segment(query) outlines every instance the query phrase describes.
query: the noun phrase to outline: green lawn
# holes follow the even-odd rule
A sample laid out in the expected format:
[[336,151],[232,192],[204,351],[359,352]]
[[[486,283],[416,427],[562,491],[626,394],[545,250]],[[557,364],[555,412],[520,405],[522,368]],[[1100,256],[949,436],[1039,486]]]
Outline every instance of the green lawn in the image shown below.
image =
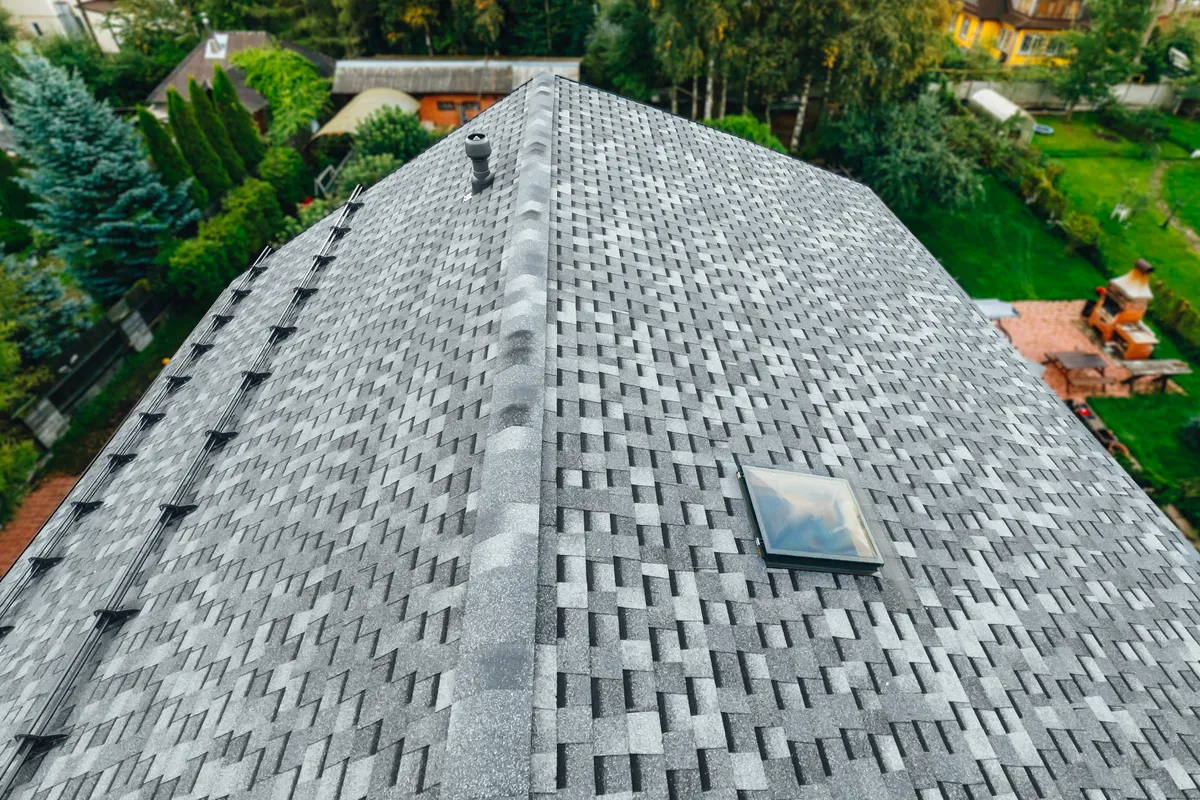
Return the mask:
[[[1038,123],[1051,126],[1055,132],[1050,135],[1034,135],[1033,145],[1049,156],[1055,158],[1110,158],[1143,159],[1153,154],[1166,159],[1186,159],[1190,152],[1171,141],[1160,142],[1156,153],[1150,153],[1143,145],[1128,140],[1102,127],[1096,122],[1095,115],[1090,113],[1076,113],[1069,124],[1062,115],[1037,115]],[[1179,127],[1180,135],[1192,138],[1193,134],[1190,128]]]
[[1179,428],[1188,420],[1200,414],[1200,408],[1194,395],[1155,394],[1121,398],[1094,397],[1088,402],[1128,448],[1136,460],[1144,467],[1173,482],[1200,476],[1200,452],[1184,447],[1178,437]]
[[1200,121],[1190,120],[1168,115],[1167,122],[1171,129],[1171,138],[1185,147],[1188,152],[1200,148]]
[[1200,305],[1200,257],[1192,250],[1183,234],[1171,228],[1161,229],[1162,215],[1151,204],[1124,224],[1109,218],[1114,205],[1123,198],[1128,202],[1137,194],[1146,195],[1154,165],[1151,161],[1105,158],[1091,159],[1077,158],[1061,162],[1065,169],[1059,186],[1077,209],[1096,215],[1102,222],[1103,234],[1100,246],[1108,266],[1118,274],[1128,270],[1138,258],[1144,257],[1152,263],[1165,282],[1195,305]]
[[[1103,129],[1096,123],[1094,113],[1076,113],[1069,125],[1061,115],[1037,115],[1037,122],[1055,128],[1052,135],[1035,135],[1032,144],[1050,157],[1059,158],[1140,158],[1144,152],[1142,146],[1124,139]],[[1117,139],[1112,142],[1101,135]]]
[[1172,164],[1168,167],[1163,180],[1163,191],[1165,199],[1172,204],[1180,200],[1181,205],[1177,213],[1179,219],[1194,230],[1200,231],[1200,161],[1189,161]]
[[1102,278],[1096,269],[1083,258],[1065,253],[1063,240],[1047,229],[1016,195],[992,177],[984,178],[984,195],[973,208],[950,213],[933,210],[909,216],[903,221],[973,298],[996,297],[1007,300],[1042,299],[1053,300],[1089,297]]

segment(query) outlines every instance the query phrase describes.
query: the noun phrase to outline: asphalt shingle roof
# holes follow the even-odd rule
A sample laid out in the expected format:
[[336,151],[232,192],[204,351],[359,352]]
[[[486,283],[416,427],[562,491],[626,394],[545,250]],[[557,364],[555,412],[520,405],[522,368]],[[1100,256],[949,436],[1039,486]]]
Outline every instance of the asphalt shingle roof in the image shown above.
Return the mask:
[[[151,426],[129,421],[105,455],[128,443],[133,461],[91,468],[70,498],[103,500],[90,512],[62,508],[34,544],[64,558],[32,580],[21,563],[0,584],[0,625],[15,626],[0,642],[0,739],[27,732],[87,636],[97,639],[42,731],[67,738],[16,763],[11,798],[595,797],[1199,797],[1197,554],[984,319],[953,281],[869,190],[802,163],[647,107],[549,76],[536,80],[364,194],[333,240],[329,218],[267,258],[224,295],[167,372],[192,378],[169,393],[158,384],[138,408],[164,414]],[[757,554],[733,457],[856,479],[894,557],[877,578],[767,569]],[[483,129],[493,144],[494,185],[471,196],[462,136]],[[126,574],[128,619],[98,629],[94,612]],[[196,509],[165,519],[159,505],[177,494]],[[240,369],[271,373],[250,386]],[[213,428],[238,435],[214,444]]]

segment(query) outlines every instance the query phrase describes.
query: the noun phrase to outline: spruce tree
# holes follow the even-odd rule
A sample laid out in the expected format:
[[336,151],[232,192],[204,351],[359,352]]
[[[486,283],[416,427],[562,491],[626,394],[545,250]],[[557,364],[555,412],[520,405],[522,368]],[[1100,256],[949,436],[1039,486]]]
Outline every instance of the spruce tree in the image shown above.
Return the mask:
[[147,145],[152,162],[167,187],[175,187],[187,181],[187,189],[190,197],[198,209],[205,209],[208,205],[208,194],[204,187],[196,180],[190,166],[167,131],[153,114],[139,105],[137,113],[139,126]]
[[240,184],[246,177],[246,168],[234,147],[224,126],[206,93],[193,78],[189,77],[189,99],[196,122],[219,157],[228,174],[235,184]]
[[169,121],[180,151],[191,167],[194,175],[207,191],[211,203],[219,200],[234,184],[217,154],[199,126],[190,106],[172,86],[167,92]]
[[107,103],[96,101],[80,77],[53,66],[38,54],[22,54],[19,58],[25,77],[13,80],[12,113],[17,152],[31,165],[27,176],[15,179],[36,198],[30,205],[38,213],[30,224],[54,238],[56,249],[84,289],[103,302],[112,300],[150,271],[165,239],[198,218],[184,187],[165,188],[152,169],[133,124],[118,117]]
[[212,101],[218,115],[223,123],[231,141],[248,171],[254,172],[265,155],[265,146],[253,119],[238,97],[235,86],[220,65],[215,65],[212,86]]

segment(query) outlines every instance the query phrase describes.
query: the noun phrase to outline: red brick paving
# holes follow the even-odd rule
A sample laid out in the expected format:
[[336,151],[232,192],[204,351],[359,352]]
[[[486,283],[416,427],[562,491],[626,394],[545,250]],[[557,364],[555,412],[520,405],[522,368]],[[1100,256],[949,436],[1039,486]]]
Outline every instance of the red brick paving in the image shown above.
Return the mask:
[[[1084,300],[1071,301],[1020,301],[1012,303],[1019,313],[1019,317],[1000,321],[1003,328],[1009,335],[1014,345],[1025,358],[1043,363],[1049,351],[1077,351],[1100,354],[1110,364],[1104,374],[1119,381],[1129,377],[1129,371],[1117,365],[1101,348],[1099,340],[1089,328],[1081,315]],[[1059,369],[1047,369],[1042,378],[1063,399],[1085,400],[1088,395],[1129,396],[1128,386],[1119,383],[1111,384],[1099,391],[1072,385],[1072,391],[1068,394],[1065,380]]]
[[0,530],[0,578],[8,571],[37,533],[77,482],[79,476],[56,476],[43,480],[37,488],[29,494],[11,521]]

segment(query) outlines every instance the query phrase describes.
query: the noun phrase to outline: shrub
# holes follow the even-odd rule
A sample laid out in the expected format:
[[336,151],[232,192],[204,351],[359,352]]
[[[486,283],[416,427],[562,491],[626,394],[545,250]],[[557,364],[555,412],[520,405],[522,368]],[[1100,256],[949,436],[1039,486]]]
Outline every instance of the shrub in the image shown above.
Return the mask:
[[706,120],[705,125],[761,145],[780,153],[787,153],[786,147],[772,134],[768,125],[749,115],[731,115],[723,118]]
[[1181,427],[1179,432],[1180,438],[1184,445],[1193,450],[1200,451],[1200,417],[1195,417],[1190,420]]
[[841,162],[868,185],[895,211],[901,213],[918,208],[932,206],[951,208],[971,204],[982,188],[973,161],[955,151],[951,134],[954,127],[953,119],[939,96],[924,94],[914,101],[888,103],[864,109],[853,108],[827,127],[841,155]]
[[387,106],[375,111],[360,123],[355,134],[353,149],[356,155],[378,155],[389,154],[397,159],[397,167],[418,155],[430,146],[432,140],[430,135],[421,125],[418,117],[395,106]]
[[256,90],[267,99],[271,112],[271,123],[268,136],[272,143],[278,145],[285,144],[294,136],[304,131],[327,110],[331,101],[330,84],[306,58],[291,50],[271,47],[244,50],[231,56],[232,63],[244,70],[246,85]]
[[1129,139],[1146,145],[1150,145],[1167,139],[1172,131],[1166,114],[1156,109],[1141,109],[1137,111],[1131,111],[1116,102],[1104,103],[1097,111],[1097,121],[1105,127]]
[[372,155],[356,155],[348,161],[337,179],[337,194],[347,196],[352,192],[356,185],[362,185],[364,189],[368,188],[397,169],[401,164],[400,160],[388,153]]
[[228,195],[222,204],[222,213],[202,223],[197,236],[180,244],[169,260],[168,282],[181,294],[203,298],[215,295],[252,260],[283,226],[283,217],[273,186],[260,180],[251,179]]
[[1061,225],[1068,241],[1067,252],[1073,252],[1079,249],[1093,247],[1098,243],[1101,233],[1100,223],[1091,215],[1069,210],[1062,220]]
[[270,147],[259,164],[259,172],[260,178],[270,184],[274,189],[281,206],[290,211],[312,194],[313,184],[303,159],[299,152],[289,146]]
[[296,216],[286,218],[275,240],[275,245],[281,245],[303,232],[337,209],[343,201],[338,197],[315,200],[298,208]]
[[0,525],[6,523],[13,515],[26,493],[28,479],[37,462],[37,453],[32,443],[27,441],[16,443],[0,441]]

